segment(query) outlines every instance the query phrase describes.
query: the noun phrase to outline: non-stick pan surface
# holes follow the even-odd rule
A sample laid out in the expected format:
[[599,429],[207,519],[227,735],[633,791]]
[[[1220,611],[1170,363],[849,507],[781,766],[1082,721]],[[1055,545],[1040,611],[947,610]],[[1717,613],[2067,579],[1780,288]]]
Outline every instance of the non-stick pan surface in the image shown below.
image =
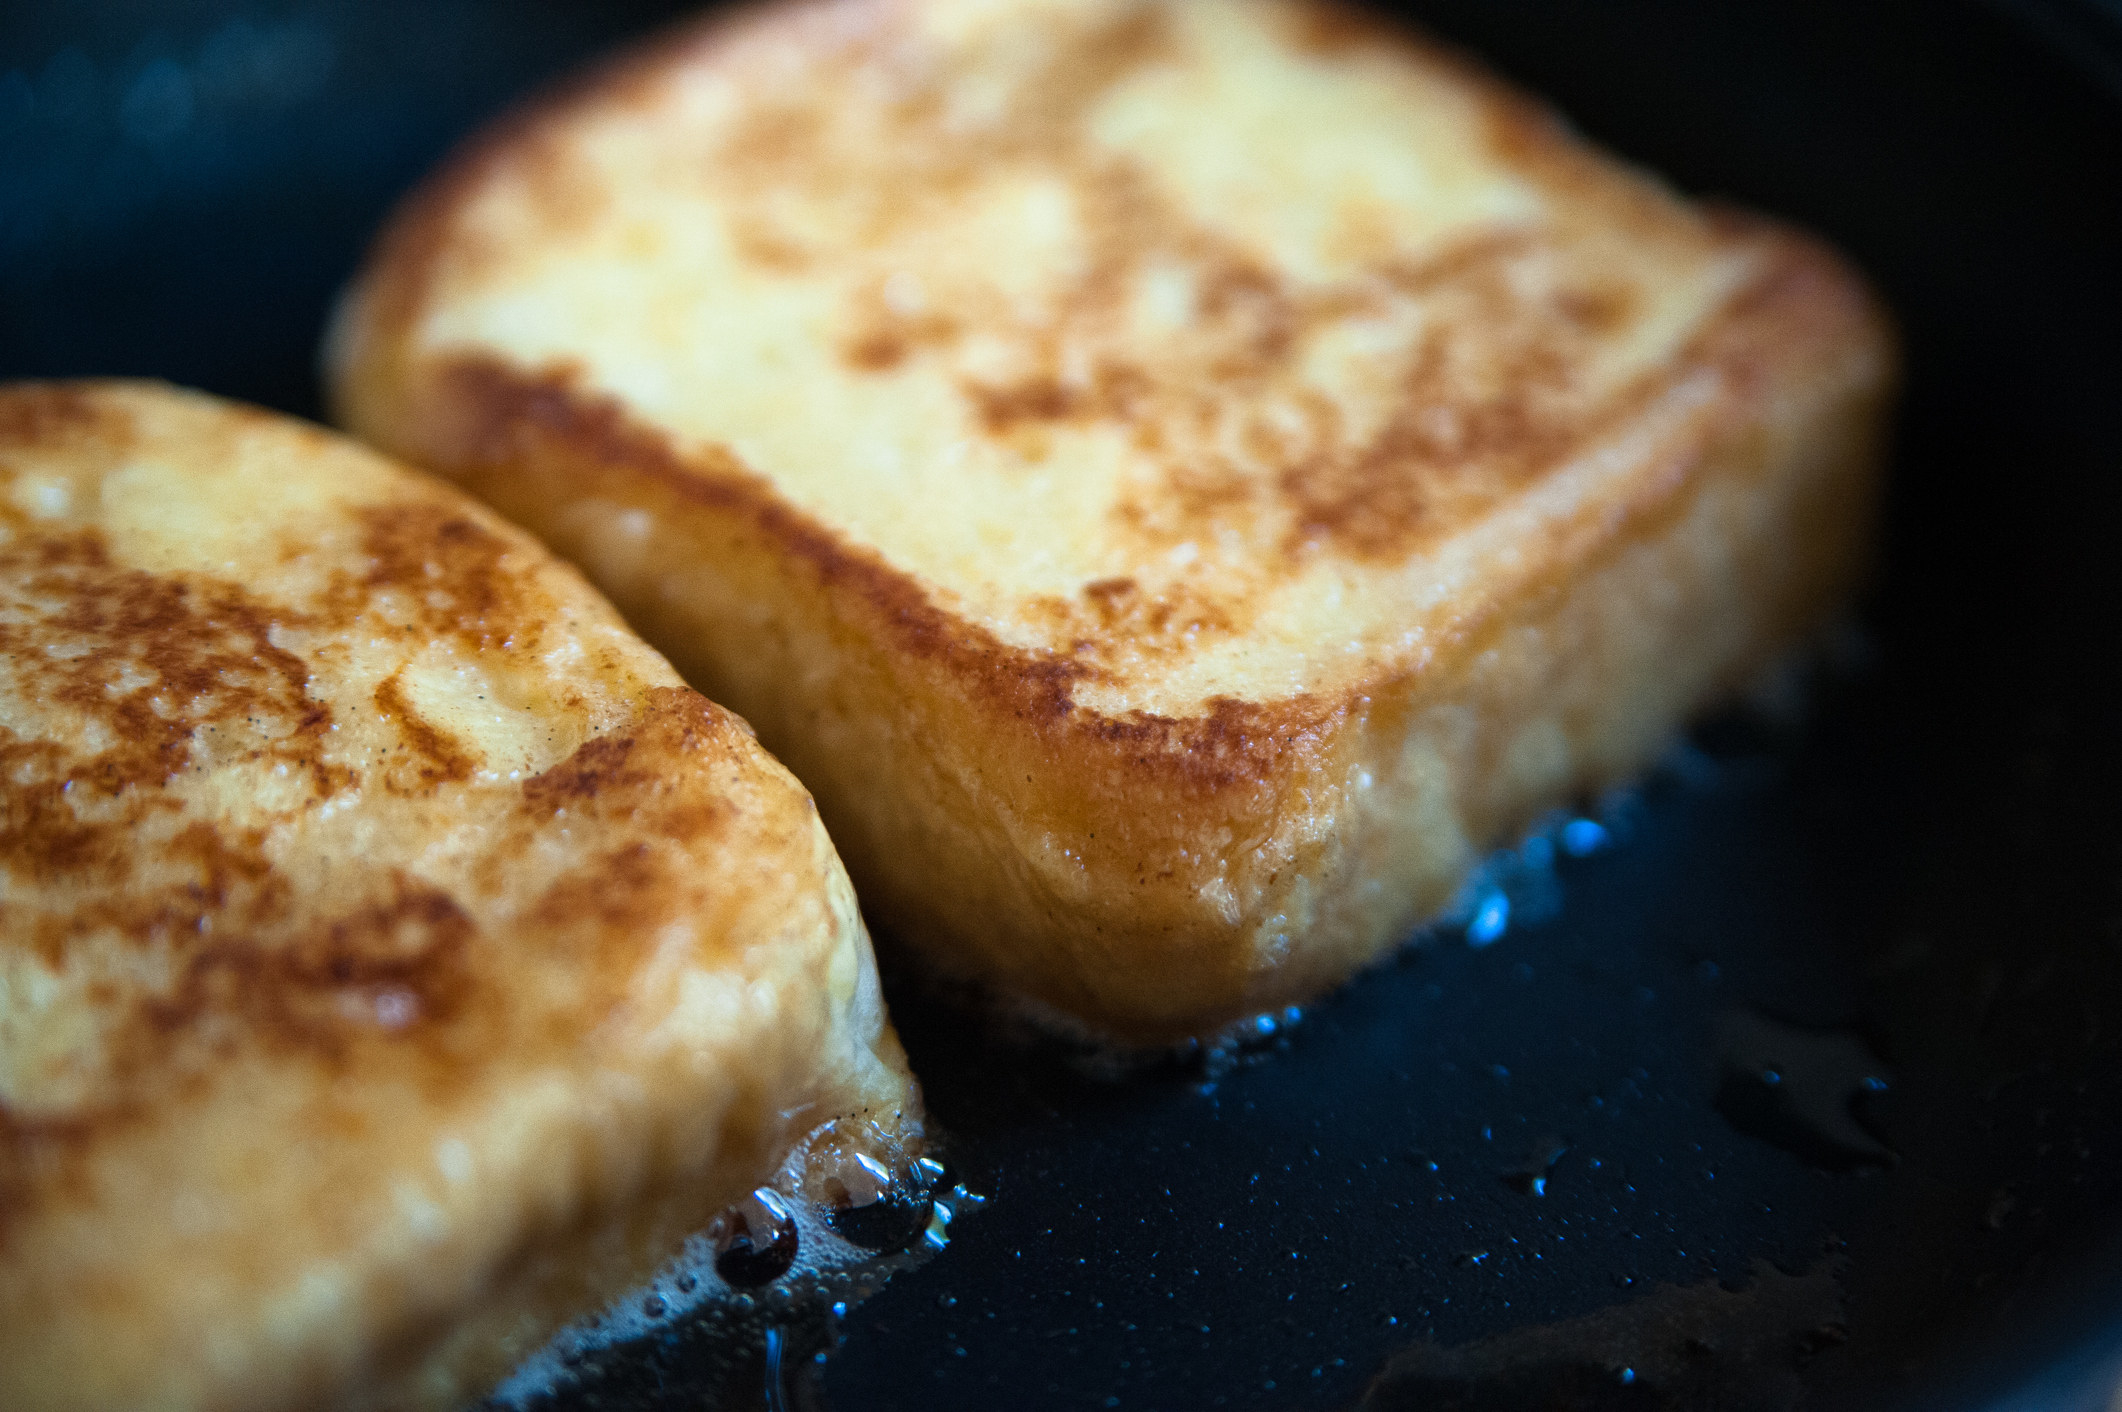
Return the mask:
[[[1595,136],[1686,186],[1800,218],[1835,237],[1878,279],[1903,323],[1910,370],[1880,577],[1803,721],[1730,719],[1708,727],[1614,815],[1607,847],[1557,865],[1561,904],[1545,921],[1537,871],[1513,884],[1518,924],[1485,948],[1448,935],[1348,987],[1226,1072],[1176,1066],[1116,1082],[1087,1079],[1054,1054],[1010,1052],[900,982],[896,1016],[964,1179],[993,1198],[941,1255],[826,1327],[687,1327],[621,1361],[568,1405],[927,1407],[1705,1407],[2105,1407],[2122,1357],[2122,712],[2109,685],[2122,628],[2122,14],[2103,0],[1429,0],[1415,16],[1553,99]],[[12,0],[0,9],[0,375],[152,374],[315,415],[314,347],[327,304],[391,202],[456,139],[527,87],[671,13],[664,3],[537,0]]]

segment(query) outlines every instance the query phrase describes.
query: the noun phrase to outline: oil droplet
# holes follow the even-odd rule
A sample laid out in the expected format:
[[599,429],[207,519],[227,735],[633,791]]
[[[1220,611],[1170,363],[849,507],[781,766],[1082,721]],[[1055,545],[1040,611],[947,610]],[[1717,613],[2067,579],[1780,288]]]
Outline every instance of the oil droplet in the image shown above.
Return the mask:
[[950,1239],[949,1226],[955,1215],[951,1203],[941,1200],[932,1200],[930,1207],[930,1212],[927,1224],[922,1234],[923,1242],[928,1249],[939,1251],[947,1247]]
[[[957,1182],[945,1161],[909,1155],[890,1133],[844,1123],[823,1125],[790,1154],[779,1176],[722,1212],[655,1276],[595,1319],[569,1326],[511,1372],[491,1400],[496,1409],[542,1406],[558,1388],[580,1386],[601,1392],[625,1381],[635,1343],[659,1351],[700,1346],[725,1374],[705,1404],[760,1407],[761,1353],[769,1327],[781,1341],[781,1376],[788,1380],[778,1388],[768,1379],[768,1404],[812,1406],[812,1359],[833,1345],[854,1301],[871,1294],[895,1273],[915,1267],[948,1241],[947,1223],[957,1215],[982,1208],[987,1199]],[[832,1231],[832,1203],[858,1187],[877,1193],[879,1177],[921,1189],[925,1215],[912,1250],[881,1254],[863,1251]]]
[[1473,947],[1484,947],[1499,939],[1507,931],[1510,914],[1510,899],[1498,890],[1488,894],[1478,902],[1466,928],[1466,939]]
[[1595,852],[1608,842],[1609,831],[1596,820],[1579,817],[1566,822],[1559,832],[1558,840],[1563,852],[1572,857],[1583,857]]
[[1547,1184],[1554,1166],[1568,1150],[1568,1145],[1558,1138],[1550,1138],[1536,1144],[1524,1162],[1502,1173],[1503,1183],[1523,1195],[1543,1198],[1547,1193]]
[[1860,1099],[1886,1091],[1890,1084],[1883,1065],[1853,1032],[1813,1031],[1783,1024],[1749,1010],[1728,1012],[1719,1023],[1717,1037],[1721,1069],[1716,1096],[1717,1109],[1739,1130],[1785,1149],[1816,1167],[1837,1173],[1892,1165],[1897,1156],[1861,1124],[1852,1106]]
[[707,1235],[715,1250],[715,1271],[732,1286],[756,1286],[768,1284],[789,1269],[797,1252],[799,1236],[793,1214],[782,1195],[764,1186],[715,1219]]
[[836,1197],[827,1218],[833,1231],[854,1246],[876,1253],[890,1253],[905,1249],[926,1229],[931,1213],[931,1191],[944,1170],[942,1164],[928,1157],[904,1164],[896,1173],[867,1153],[855,1153],[837,1184],[829,1184]]
[[[1552,823],[1527,836],[1516,848],[1500,850],[1486,858],[1463,885],[1443,916],[1444,923],[1462,927],[1469,946],[1486,947],[1499,939],[1513,926],[1531,925],[1552,919],[1561,910],[1562,890],[1555,868],[1557,842]],[[1581,829],[1576,836],[1583,843],[1588,837]],[[1562,852],[1571,851],[1565,842]]]

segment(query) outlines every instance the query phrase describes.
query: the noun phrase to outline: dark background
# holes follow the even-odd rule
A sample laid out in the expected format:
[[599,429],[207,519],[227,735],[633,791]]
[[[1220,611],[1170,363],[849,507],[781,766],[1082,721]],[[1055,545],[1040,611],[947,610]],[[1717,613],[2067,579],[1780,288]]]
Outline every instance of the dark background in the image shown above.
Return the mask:
[[[790,1348],[835,1350],[821,1372],[788,1373],[785,1398],[846,1409],[950,1406],[1335,1407],[1358,1399],[1395,1350],[1415,1347],[1370,1394],[1384,1406],[2103,1406],[2122,1358],[2122,841],[2122,715],[2111,687],[2122,609],[2122,8],[2107,0],[1429,0],[1406,10],[1555,101],[1592,135],[1693,189],[1792,215],[1829,233],[1875,276],[1903,323],[1910,369],[1881,572],[1863,611],[1862,649],[1823,682],[1801,731],[1721,722],[1645,788],[1618,847],[1563,866],[1560,914],[1480,950],[1449,937],[1353,984],[1251,1061],[1215,1078],[1184,1067],[1096,1083],[1049,1054],[1011,1055],[898,980],[894,1008],[962,1173],[994,1198],[942,1256]],[[0,11],[0,375],[151,374],[315,415],[314,344],[330,299],[393,199],[461,135],[532,85],[677,11],[649,2],[7,3]],[[1742,1086],[1717,1101],[1731,1026],[1772,1022],[1817,1035],[1815,1050],[1869,1056],[1889,1085],[1855,1109],[1897,1159],[1857,1171],[1822,1171],[1818,1132]],[[754,1331],[700,1328],[631,1358],[581,1405],[758,1405],[767,1395]],[[1559,1147],[1540,1196],[1529,1177]]]

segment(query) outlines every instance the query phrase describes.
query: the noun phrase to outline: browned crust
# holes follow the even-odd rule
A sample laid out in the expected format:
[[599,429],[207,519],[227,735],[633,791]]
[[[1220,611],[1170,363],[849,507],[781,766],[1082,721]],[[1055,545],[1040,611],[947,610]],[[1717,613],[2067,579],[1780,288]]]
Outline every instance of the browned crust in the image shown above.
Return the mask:
[[[1332,690],[1261,702],[1215,699],[1198,715],[1106,714],[1076,703],[1073,689],[1097,670],[1058,654],[1011,645],[933,602],[916,581],[802,513],[723,451],[684,454],[611,401],[577,391],[565,370],[516,370],[489,358],[458,358],[427,372],[413,443],[434,462],[513,513],[535,515],[585,492],[717,525],[703,554],[740,541],[795,573],[782,590],[816,602],[852,651],[919,665],[882,668],[907,693],[932,689],[955,701],[934,748],[956,758],[1020,762],[1026,780],[1014,809],[1084,840],[1083,863],[1107,897],[1088,929],[1113,932],[1110,946],[1036,976],[1033,964],[1003,983],[1133,1041],[1158,1041],[1197,1031],[1259,1005],[1301,998],[1346,970],[1345,956],[1315,976],[1299,965],[1268,982],[1242,948],[1210,942],[1187,917],[1215,859],[1188,846],[1203,835],[1267,838],[1304,791],[1329,785],[1357,747],[1350,727],[1443,699],[1504,632],[1557,611],[1580,583],[1682,521],[1707,481],[1770,472],[1750,463],[1768,399],[1843,359],[1885,366],[1885,326],[1874,303],[1836,257],[1813,243],[1748,221],[1748,236],[1773,242],[1777,255],[1698,339],[1674,376],[1713,373],[1722,390],[1681,447],[1670,448],[1633,479],[1626,494],[1552,530],[1517,579],[1466,605],[1420,663],[1403,662]],[[1866,515],[1860,491],[1810,551],[1821,557],[1768,611],[1757,641],[1728,666],[1720,691],[1803,637],[1845,595]],[[908,937],[934,932],[918,899],[892,884],[799,741],[774,728],[767,741],[811,780],[875,915],[902,920]],[[1146,966],[1164,984],[1178,965],[1196,999],[1160,1019],[1115,1010],[1123,975]],[[1464,800],[1468,830],[1492,844],[1552,801],[1501,797]],[[935,934],[920,945],[934,964],[979,973]],[[1059,974],[1071,967],[1112,972],[1096,992],[1078,989]],[[1591,789],[1641,764],[1629,759],[1573,783]],[[719,690],[711,668],[666,640],[683,664]],[[1856,395],[1875,405],[1884,388],[1865,374]],[[1086,780],[1125,780],[1125,787],[1085,795]],[[1846,474],[1861,488],[1868,463],[1860,456]],[[1256,864],[1273,887],[1276,859],[1263,855]]]
[[[742,32],[849,8],[845,0],[762,1],[715,12],[627,47],[522,102],[467,142],[412,192],[387,221],[342,309],[331,356],[337,420],[383,438],[411,457],[461,476],[504,464],[530,449],[577,459],[587,475],[626,466],[702,508],[746,521],[829,583],[862,598],[899,649],[938,662],[995,708],[1034,723],[1067,720],[1069,734],[1130,743],[1176,770],[1204,751],[1217,761],[1208,777],[1267,777],[1281,756],[1265,741],[1333,716],[1335,706],[1303,696],[1276,703],[1211,701],[1199,724],[1136,712],[1116,718],[1083,712],[1073,701],[1075,683],[1108,679],[1095,644],[1075,653],[1014,647],[932,599],[918,582],[795,507],[722,447],[679,452],[658,429],[631,421],[621,404],[583,388],[569,367],[521,368],[490,356],[466,355],[415,367],[405,363],[444,262],[465,238],[462,212],[505,169],[536,183],[565,185],[555,147],[571,122],[592,111],[621,106],[678,65],[711,57]],[[1573,200],[1583,219],[1657,228],[1679,213],[1662,189],[1583,145],[1553,109],[1498,78],[1468,51],[1339,0],[1305,0],[1282,11],[1301,47],[1336,57],[1368,50],[1400,55],[1453,75],[1480,95],[1496,150]],[[1382,514],[1400,476],[1361,477],[1363,462],[1391,460],[1398,421],[1334,485],[1320,486],[1312,468],[1294,467],[1281,479],[1298,512],[1287,552],[1300,557],[1314,535],[1360,557],[1401,558],[1417,544],[1406,528],[1378,528],[1420,514]],[[1680,372],[1723,367],[1732,334],[1776,282],[1817,266],[1812,285],[1830,301],[1871,298],[1830,249],[1747,214],[1716,212],[1722,240],[1778,246],[1777,257],[1676,362]],[[1675,379],[1667,368],[1622,390],[1555,444],[1528,449],[1527,461],[1545,468],[1625,422]],[[994,422],[1065,417],[1074,407],[1065,389],[1042,385],[968,391]],[[1403,277],[1431,284],[1492,253],[1487,238]],[[888,367],[898,359],[866,344],[850,355]],[[1885,326],[1875,304],[1863,318]]]
[[[1762,444],[1777,399],[1816,399],[1799,414],[1860,442],[1823,496],[1842,518],[1779,583],[1753,638],[1709,686],[1723,691],[1805,636],[1846,593],[1860,557],[1873,460],[1864,436],[1886,398],[1892,339],[1882,309],[1838,255],[1804,236],[1746,214],[1711,212],[1712,239],[1759,251],[1756,274],[1655,378],[1627,391],[1558,458],[1690,377],[1714,379],[1715,399],[1614,498],[1548,530],[1519,557],[1525,568],[1457,609],[1416,658],[1378,660],[1364,677],[1265,702],[1215,698],[1189,716],[1094,711],[1078,700],[1082,687],[1112,680],[1096,651],[1013,646],[936,599],[916,579],[797,508],[724,448],[679,446],[561,365],[529,368],[476,352],[410,361],[436,266],[466,205],[503,160],[538,161],[539,146],[580,113],[650,79],[677,55],[719,41],[719,27],[685,30],[525,109],[438,174],[401,210],[344,310],[334,353],[340,414],[353,425],[450,474],[583,556],[551,517],[585,495],[646,507],[695,525],[699,550],[781,565],[757,578],[759,593],[787,593],[830,626],[832,639],[903,695],[924,689],[947,703],[932,742],[964,774],[984,752],[998,775],[1010,769],[1010,812],[1082,838],[1091,904],[1051,897],[1039,904],[1084,932],[1115,932],[1042,976],[1035,961],[1002,960],[1003,984],[1132,1039],[1160,1041],[1236,1016],[1241,1007],[1299,997],[1350,968],[1347,954],[1264,983],[1255,960],[1199,915],[1198,888],[1215,874],[1199,838],[1268,839],[1308,790],[1331,787],[1378,722],[1411,716],[1465,684],[1482,654],[1516,626],[1560,613],[1575,588],[1683,523],[1710,483],[1759,481],[1800,450]],[[1314,40],[1336,50],[1384,43],[1465,75],[1481,95],[1496,148],[1577,203],[1584,220],[1644,229],[1689,219],[1664,191],[1577,143],[1551,111],[1497,81],[1456,51],[1338,14]],[[768,742],[810,780],[873,910],[935,931],[920,900],[892,881],[799,738],[761,711]],[[1161,980],[1193,967],[1200,983],[1162,1015],[1114,1010],[1125,981],[1088,989],[1057,975],[1071,965]],[[1493,844],[1551,801],[1497,796],[1459,801],[1470,833]],[[1034,387],[993,412],[1022,420],[1070,410]],[[662,644],[710,690],[722,691],[713,669],[666,634]],[[940,965],[979,972],[987,962],[968,962],[939,939],[917,943]],[[1269,851],[1250,861],[1271,889],[1293,858]],[[1603,761],[1571,785],[1588,788],[1643,762]],[[606,584],[644,627],[662,610]],[[1125,591],[1109,583],[1086,601],[1109,616]],[[887,368],[904,353],[881,346],[848,355]],[[1124,785],[1085,794],[1086,778]]]
[[[1128,762],[1204,792],[1277,777],[1288,745],[1337,716],[1350,703],[1386,690],[1409,669],[1342,687],[1329,698],[1303,694],[1267,702],[1215,698],[1200,715],[1176,718],[1143,712],[1109,715],[1076,704],[1072,687],[1102,677],[1099,667],[1062,653],[1013,645],[935,602],[918,580],[794,506],[722,447],[681,453],[664,433],[632,418],[618,400],[582,389],[571,369],[521,369],[489,354],[462,354],[420,369],[414,421],[390,428],[412,453],[461,480],[487,482],[533,463],[563,463],[585,488],[619,477],[652,485],[658,493],[740,524],[809,571],[838,600],[861,603],[868,626],[896,650],[935,664],[993,712],[1013,718],[1060,745],[1094,743],[1126,751]],[[1676,365],[1626,399],[1631,410],[1687,375],[1711,371],[1724,379],[1722,421],[1754,417],[1771,383],[1808,357],[1890,339],[1884,313],[1838,255],[1823,245],[1750,216],[1728,210],[1719,216],[1734,236],[1771,241],[1777,255],[1700,331]],[[1607,554],[1670,523],[1708,462],[1698,456],[1642,483],[1619,505],[1602,505],[1561,531],[1510,590],[1484,595],[1425,657],[1423,673],[1448,677],[1458,660],[1480,651],[1497,621],[1557,595]]]
[[[151,384],[87,383],[0,386],[0,849],[0,953],[69,985],[58,1030],[17,992],[3,1021],[27,1026],[29,1066],[0,1089],[0,1404],[336,1406],[436,1353],[438,1339],[510,1314],[513,1335],[537,1339],[646,1274],[715,1208],[771,1176],[809,1126],[848,1113],[919,1132],[895,1040],[847,1030],[846,968],[866,947],[811,802],[734,716],[689,689],[565,566],[482,506],[316,429]],[[330,486],[321,508],[247,519],[260,562],[287,568],[286,536],[302,571],[261,582],[130,558],[97,493],[53,521],[17,509],[11,495],[33,475],[108,477],[144,445],[157,465],[214,467],[217,457]],[[552,732],[542,772],[473,774],[477,744],[420,715],[410,660],[437,646],[526,695]],[[424,1172],[442,1135],[461,1134],[500,1172],[452,1215],[448,1248],[404,1257],[386,1180]],[[687,971],[774,983],[792,993],[771,1015],[737,1013],[699,1044],[660,1033]],[[585,1093],[622,1074],[637,1087],[606,1111],[535,1119],[505,1102],[562,1080]],[[446,1351],[463,1401],[505,1370],[510,1347],[466,1335]],[[256,1227],[211,1241],[168,1219],[173,1201],[192,1198]],[[325,1319],[284,1304],[306,1274],[347,1281],[348,1303]],[[390,1406],[434,1405],[434,1385],[414,1375]],[[540,655],[566,644],[583,670],[558,678]],[[202,1326],[231,1349],[210,1367],[197,1351]],[[745,1052],[714,1075],[701,1063],[738,1037]],[[364,827],[335,837],[314,832],[326,814]],[[259,769],[286,792],[250,796]]]

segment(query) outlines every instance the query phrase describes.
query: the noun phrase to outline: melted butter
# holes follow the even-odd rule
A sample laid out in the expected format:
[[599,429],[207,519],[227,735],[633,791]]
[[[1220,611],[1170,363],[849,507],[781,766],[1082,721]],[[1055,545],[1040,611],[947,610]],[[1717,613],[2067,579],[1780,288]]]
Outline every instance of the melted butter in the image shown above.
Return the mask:
[[[849,1307],[879,1290],[895,1273],[923,1263],[948,1246],[954,1220],[985,1205],[985,1198],[948,1178],[942,1163],[907,1152],[875,1128],[830,1122],[810,1133],[760,1195],[794,1222],[795,1255],[786,1272],[761,1287],[733,1284],[715,1237],[728,1215],[695,1236],[647,1281],[612,1300],[605,1308],[564,1328],[511,1373],[489,1398],[488,1407],[527,1408],[569,1386],[594,1382],[601,1368],[628,1363],[641,1344],[693,1324],[707,1328],[709,1336],[744,1341],[764,1339],[770,1402],[781,1395],[781,1349],[789,1340],[824,1352],[838,1341],[837,1327]],[[928,1207],[926,1217],[910,1224],[903,1247],[881,1251],[867,1248],[844,1235],[835,1208],[848,1200],[887,1196],[884,1182],[895,1182]]]

